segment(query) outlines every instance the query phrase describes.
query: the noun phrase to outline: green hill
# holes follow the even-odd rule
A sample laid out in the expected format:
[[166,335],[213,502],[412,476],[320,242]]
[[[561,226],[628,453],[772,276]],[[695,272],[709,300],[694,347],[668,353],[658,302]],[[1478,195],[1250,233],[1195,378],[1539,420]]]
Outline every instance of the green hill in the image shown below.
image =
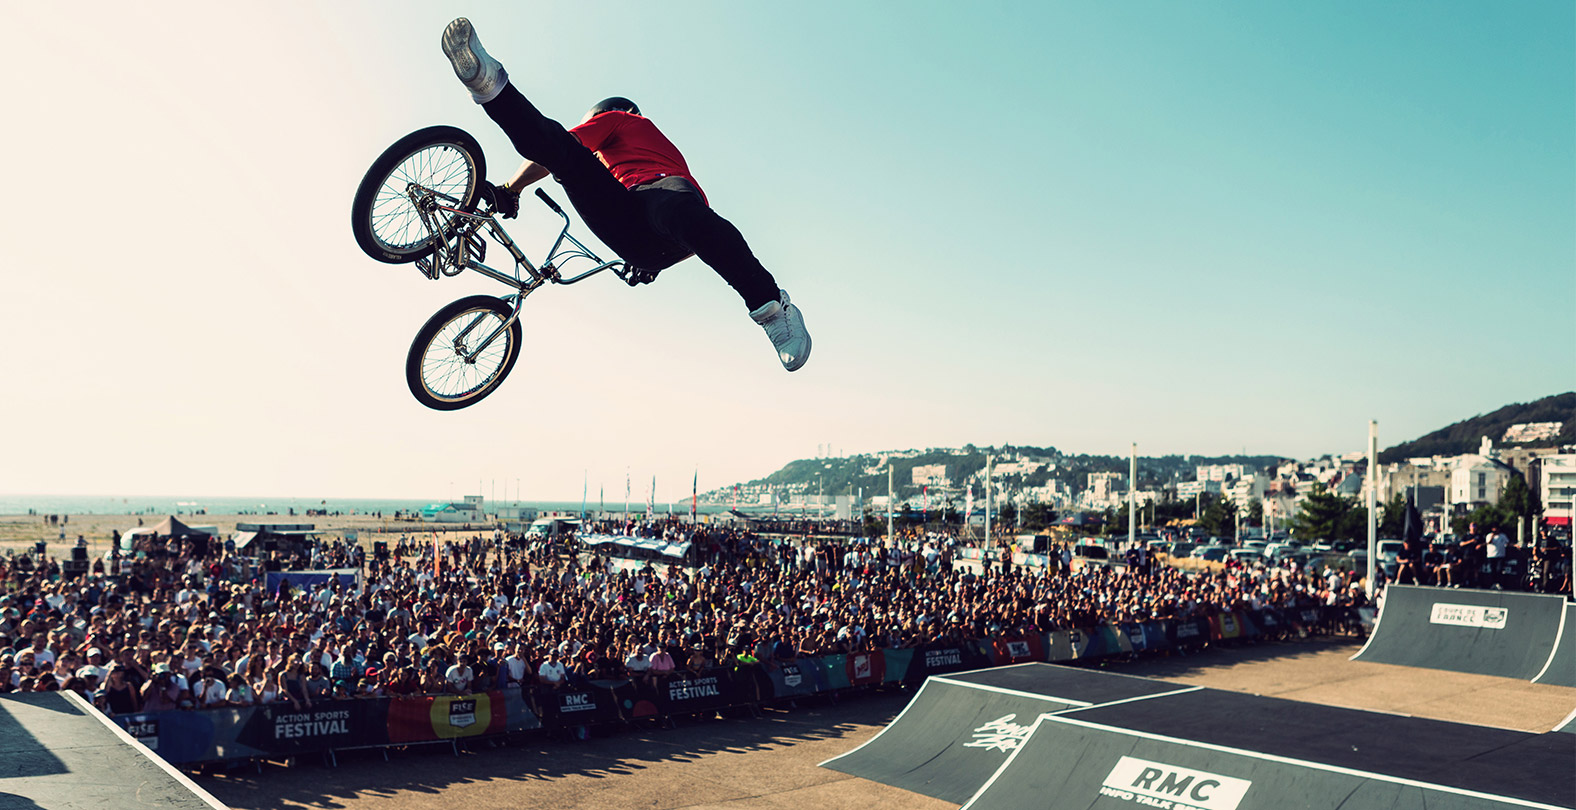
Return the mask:
[[[1532,402],[1507,405],[1490,413],[1473,417],[1432,432],[1412,441],[1396,445],[1381,452],[1379,459],[1381,463],[1391,463],[1414,457],[1449,456],[1476,452],[1485,435],[1497,446],[1547,447],[1576,443],[1576,391],[1547,397]],[[1504,440],[1507,429],[1515,424],[1558,422],[1564,423],[1557,435],[1533,441],[1509,442]]]
[[[757,488],[771,487],[779,491],[830,495],[853,494],[862,489],[866,496],[886,494],[888,475],[882,456],[890,458],[894,491],[901,498],[917,494],[922,485],[915,485],[913,471],[917,467],[944,466],[946,479],[956,491],[966,480],[983,472],[987,453],[995,457],[994,481],[1009,488],[1042,487],[1052,478],[1062,481],[1074,493],[1086,488],[1089,473],[1108,472],[1127,474],[1130,460],[1124,456],[1066,455],[1051,447],[1042,448],[1018,446],[978,447],[971,444],[960,449],[946,448],[898,451],[840,457],[795,460],[767,476],[740,485]],[[1151,488],[1193,479],[1196,465],[1241,463],[1256,471],[1279,464],[1284,458],[1276,456],[1215,456],[1169,456],[1137,458],[1139,488]],[[1004,470],[1003,462],[1012,459],[1034,459],[1034,462],[1014,464]],[[725,500],[732,486],[707,494]]]

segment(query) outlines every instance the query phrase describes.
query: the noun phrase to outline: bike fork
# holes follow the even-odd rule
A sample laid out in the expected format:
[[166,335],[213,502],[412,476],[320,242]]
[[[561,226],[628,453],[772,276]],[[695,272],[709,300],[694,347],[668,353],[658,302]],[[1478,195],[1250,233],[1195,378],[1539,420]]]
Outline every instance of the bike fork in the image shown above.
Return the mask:
[[[471,364],[495,340],[512,326],[518,319],[523,306],[524,298],[532,290],[523,288],[518,294],[511,296],[515,301],[511,314],[483,340],[473,349],[461,355],[464,362]],[[461,343],[470,332],[481,324],[486,315],[478,314],[455,338],[456,344]]]

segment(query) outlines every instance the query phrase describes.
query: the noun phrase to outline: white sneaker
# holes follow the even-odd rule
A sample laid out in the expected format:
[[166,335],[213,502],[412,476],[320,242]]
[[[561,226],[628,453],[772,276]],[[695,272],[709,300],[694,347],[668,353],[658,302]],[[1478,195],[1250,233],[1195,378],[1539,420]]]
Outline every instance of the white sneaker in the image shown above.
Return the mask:
[[446,27],[442,37],[442,49],[450,61],[456,75],[471,92],[474,101],[478,104],[484,104],[496,98],[508,83],[507,73],[497,60],[489,56],[482,47],[474,29],[467,18],[462,17],[454,20]]
[[786,291],[780,290],[780,300],[769,302],[751,313],[751,318],[764,328],[778,354],[779,360],[787,371],[794,371],[805,365],[811,350],[811,338],[806,329],[800,309],[792,304]]

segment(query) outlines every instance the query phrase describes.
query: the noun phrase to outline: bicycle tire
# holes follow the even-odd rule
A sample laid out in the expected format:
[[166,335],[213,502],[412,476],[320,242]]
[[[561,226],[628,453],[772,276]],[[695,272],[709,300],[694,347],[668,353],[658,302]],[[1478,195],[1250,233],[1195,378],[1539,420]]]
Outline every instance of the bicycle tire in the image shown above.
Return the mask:
[[[407,185],[415,182],[451,197],[461,211],[474,211],[486,176],[483,152],[473,136],[452,126],[432,126],[408,134],[386,149],[373,163],[358,186],[352,203],[352,229],[357,243],[368,256],[381,262],[396,264],[410,263],[431,253],[433,235],[425,228],[406,194]],[[451,232],[452,221],[444,223],[444,238]]]
[[[473,295],[455,301],[438,310],[419,330],[407,354],[406,373],[408,386],[418,401],[434,410],[455,410],[475,404],[496,390],[512,369],[520,353],[522,329],[518,319],[473,363],[464,362],[459,353],[466,348],[465,339],[474,337],[478,340],[490,334],[514,311],[504,299],[486,295]],[[474,316],[480,316],[480,321],[473,324]]]

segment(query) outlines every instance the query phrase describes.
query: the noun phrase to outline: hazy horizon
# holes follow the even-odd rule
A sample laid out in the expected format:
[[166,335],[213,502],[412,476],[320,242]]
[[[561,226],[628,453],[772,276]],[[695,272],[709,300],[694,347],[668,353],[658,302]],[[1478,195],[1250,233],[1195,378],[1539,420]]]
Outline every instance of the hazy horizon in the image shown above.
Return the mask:
[[[220,5],[179,0],[157,6],[9,4],[0,15],[16,41],[1,54],[14,188],[0,205],[9,271],[0,337],[1,492],[295,492],[423,499],[495,479],[571,501],[576,477],[613,487],[655,479],[664,503],[687,495],[697,468],[703,490],[760,477],[827,444],[846,453],[1012,442],[1096,455],[1243,454],[1302,458],[1364,449],[1371,418],[1384,448],[1471,416],[1576,386],[1576,3],[1524,2],[1001,4],[636,2],[565,4],[368,2]],[[417,404],[403,381],[404,355],[419,325],[452,299],[504,288],[475,276],[433,281],[362,255],[349,233],[350,197],[370,163],[399,136],[434,123],[461,127],[479,138],[494,182],[512,173],[519,156],[456,81],[437,44],[445,22],[462,13],[541,110],[572,125],[597,98],[629,96],[677,143],[706,193],[803,309],[816,348],[804,370],[785,374],[736,294],[696,259],[633,291],[611,277],[536,292],[524,309],[525,354],[502,388],[474,408],[442,414]],[[555,219],[530,197],[508,229],[534,253]],[[612,27],[648,47],[611,47]]]

